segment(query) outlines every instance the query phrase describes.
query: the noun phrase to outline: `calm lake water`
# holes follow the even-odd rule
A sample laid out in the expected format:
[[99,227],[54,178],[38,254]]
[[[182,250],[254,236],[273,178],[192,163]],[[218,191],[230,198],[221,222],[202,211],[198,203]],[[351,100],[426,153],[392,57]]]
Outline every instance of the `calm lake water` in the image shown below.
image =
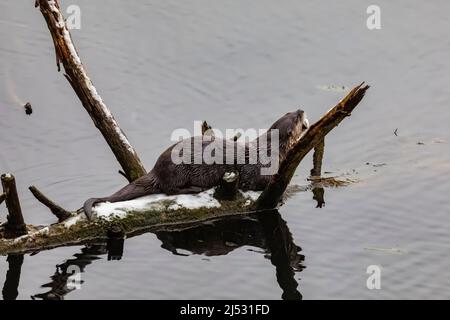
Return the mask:
[[[250,219],[221,221],[180,233],[149,233],[125,240],[122,258],[119,250],[107,250],[105,245],[61,248],[23,256],[0,257],[0,284],[7,278],[3,298],[126,299],[279,299],[283,298],[336,299],[450,298],[450,178],[450,36],[449,1],[376,1],[381,8],[381,30],[368,30],[366,9],[373,1],[237,1],[135,1],[131,4],[117,0],[77,1],[62,1],[63,8],[75,3],[81,7],[81,30],[72,30],[73,39],[93,82],[149,169],[168,144],[173,130],[182,127],[193,132],[193,121],[205,119],[216,128],[266,128],[282,114],[302,107],[313,122],[347,93],[346,89],[364,81],[372,86],[356,111],[327,137],[323,170],[358,181],[350,186],[324,189],[325,206],[319,209],[311,191],[296,193],[278,212]],[[0,10],[0,172],[15,173],[26,222],[46,225],[56,220],[27,190],[28,185],[35,185],[66,208],[77,209],[88,197],[108,195],[127,183],[117,172],[118,164],[62,74],[56,71],[53,45],[44,20],[32,1],[1,1]],[[75,265],[81,268],[82,286],[77,290],[67,289],[65,270]],[[366,286],[368,266],[381,266],[381,290],[369,290]],[[312,161],[310,155],[300,164],[293,183],[305,186]],[[21,104],[29,100],[35,109],[31,116],[26,116]],[[0,206],[0,221],[6,221],[5,205]]]

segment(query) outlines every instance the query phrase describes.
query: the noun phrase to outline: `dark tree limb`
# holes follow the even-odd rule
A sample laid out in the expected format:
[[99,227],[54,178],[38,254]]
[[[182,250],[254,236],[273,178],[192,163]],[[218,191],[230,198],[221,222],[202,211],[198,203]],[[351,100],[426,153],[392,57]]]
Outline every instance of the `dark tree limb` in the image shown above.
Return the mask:
[[6,205],[8,210],[7,223],[5,226],[7,230],[11,232],[14,235],[22,235],[27,233],[26,225],[25,224],[16,187],[15,180],[14,176],[10,174],[1,174],[1,180],[5,198]]
[[0,194],[0,204],[6,199],[6,195],[7,194],[4,193]]
[[325,143],[323,138],[322,141],[319,143],[317,145],[314,149],[313,158],[313,169],[311,169],[310,173],[312,177],[320,177],[321,175],[322,168],[322,164],[324,152],[324,147]]
[[286,188],[291,180],[298,165],[307,153],[323,141],[325,136],[345,118],[351,115],[351,113],[363,98],[369,86],[363,83],[359,85],[351,90],[349,94],[330,110],[320,119],[310,127],[306,133],[301,138],[291,149],[284,160],[280,163],[278,172],[273,177],[257,201],[256,208],[258,210],[275,208],[279,203]]
[[40,10],[47,23],[55,47],[58,70],[60,69],[60,62],[64,66],[65,76],[81,101],[84,107],[92,119],[95,125],[101,132],[124,171],[129,181],[132,181],[146,174],[145,169],[134,149],[129,142],[126,136],[117,123],[112,114],[105,104],[88,76],[74,45],[72,39],[57,1],[53,0],[37,0],[36,3],[40,8]]
[[130,183],[133,181],[131,180],[130,180],[128,176],[121,170],[118,170],[118,173],[124,177],[126,179],[128,179],[126,180]]
[[316,208],[323,208],[321,207],[325,206],[324,193],[325,192],[323,187],[316,187],[312,189],[313,195],[313,200],[316,200],[317,202]]
[[52,213],[57,217],[59,222],[62,222],[72,216],[72,213],[66,210],[58,205],[48,198],[40,191],[34,186],[30,186],[29,189],[36,199],[44,205],[49,208]]

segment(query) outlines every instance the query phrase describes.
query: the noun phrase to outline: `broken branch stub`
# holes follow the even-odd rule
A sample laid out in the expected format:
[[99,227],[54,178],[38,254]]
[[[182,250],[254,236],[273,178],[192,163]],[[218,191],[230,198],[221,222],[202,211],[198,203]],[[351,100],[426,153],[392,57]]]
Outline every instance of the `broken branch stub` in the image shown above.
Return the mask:
[[201,126],[201,130],[202,136],[208,133],[209,130],[212,130],[212,127],[205,121],[203,121]]
[[15,180],[14,176],[10,174],[2,174],[1,179],[2,185],[5,196],[5,200],[8,211],[6,229],[16,235],[26,234],[27,232],[26,226],[24,220],[16,187]]
[[49,29],[52,36],[56,54],[58,69],[61,61],[63,65],[66,77],[92,119],[95,125],[100,131],[126,174],[128,178],[131,182],[147,173],[137,154],[124,133],[119,126],[112,114],[105,104],[88,76],[72,41],[72,39],[57,1],[53,0],[37,0],[36,3],[39,4],[40,10],[47,23]]
[[322,141],[316,145],[314,149],[313,158],[313,169],[311,169],[310,173],[312,177],[320,177],[321,175],[322,167],[322,163],[323,159],[325,142],[323,141],[326,139],[322,139]]
[[36,199],[44,205],[49,208],[52,213],[57,217],[59,222],[65,221],[68,218],[72,216],[72,214],[55,203],[47,197],[40,191],[34,186],[30,186],[29,189]]
[[235,200],[238,194],[239,182],[239,173],[236,169],[236,171],[226,172],[222,178],[219,184],[215,189],[214,198],[221,200]]

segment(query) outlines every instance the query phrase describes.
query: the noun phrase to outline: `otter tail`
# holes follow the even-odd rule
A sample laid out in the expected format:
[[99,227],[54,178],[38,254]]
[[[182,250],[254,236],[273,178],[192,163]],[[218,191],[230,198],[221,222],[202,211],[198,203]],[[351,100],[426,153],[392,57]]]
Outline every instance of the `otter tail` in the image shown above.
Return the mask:
[[157,180],[155,176],[152,171],[147,174],[124,187],[112,195],[108,197],[98,198],[90,198],[84,202],[83,209],[88,219],[91,220],[92,218],[92,207],[96,204],[102,202],[116,202],[129,200],[137,198],[143,196],[151,194],[162,193],[158,185]]
[[88,220],[92,220],[92,207],[97,203],[105,201],[104,198],[91,198],[87,200],[86,200],[83,205],[83,209],[85,214],[88,219]]

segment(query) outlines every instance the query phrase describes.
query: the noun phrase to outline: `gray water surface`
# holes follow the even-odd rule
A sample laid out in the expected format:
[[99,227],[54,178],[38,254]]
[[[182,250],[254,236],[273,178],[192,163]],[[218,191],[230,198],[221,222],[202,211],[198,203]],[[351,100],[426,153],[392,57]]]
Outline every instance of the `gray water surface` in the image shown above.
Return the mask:
[[[278,299],[282,298],[335,299],[450,298],[450,231],[450,109],[450,25],[448,1],[380,1],[382,29],[368,30],[366,9],[373,1],[179,1],[62,1],[62,8],[78,3],[82,14],[82,28],[71,33],[90,77],[149,170],[164,148],[169,147],[172,130],[181,127],[193,131],[193,121],[205,119],[216,128],[266,128],[285,112],[303,108],[312,123],[344,96],[349,88],[365,80],[371,87],[357,110],[327,137],[323,170],[335,175],[359,181],[346,187],[325,189],[325,206],[319,209],[311,191],[296,193],[276,214],[239,221],[222,221],[180,234],[146,234],[125,240],[122,259],[109,261],[105,246],[70,247],[51,250],[21,257],[0,258],[0,283],[9,269],[21,272],[17,299],[62,297],[66,299]],[[1,1],[0,11],[0,172],[15,173],[26,222],[37,224],[55,223],[54,217],[30,195],[26,187],[35,185],[66,208],[75,209],[88,197],[108,195],[127,183],[117,172],[120,167],[62,74],[56,71],[53,43],[43,18],[31,1]],[[69,291],[65,286],[67,279],[57,273],[71,265],[81,266],[81,289]],[[381,266],[381,290],[367,290],[367,266]],[[300,164],[293,183],[306,186],[311,163],[311,155]],[[21,105],[30,100],[35,111],[27,117]],[[14,287],[9,282],[3,298],[16,298]],[[6,209],[0,206],[0,221],[5,221]]]

